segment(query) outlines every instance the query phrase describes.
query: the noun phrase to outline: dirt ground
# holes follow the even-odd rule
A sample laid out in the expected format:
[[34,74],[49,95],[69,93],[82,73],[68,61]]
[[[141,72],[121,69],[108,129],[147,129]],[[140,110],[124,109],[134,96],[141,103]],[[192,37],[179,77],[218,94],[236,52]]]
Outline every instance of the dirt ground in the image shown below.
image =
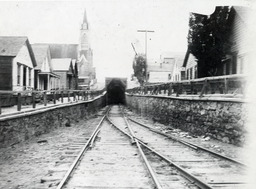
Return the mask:
[[[80,122],[73,124],[69,127],[64,127],[54,130],[47,134],[32,138],[22,143],[16,144],[15,145],[0,149],[0,189],[30,189],[55,188],[76,157],[69,153],[70,149],[68,144],[80,143],[85,142],[101,119],[102,111],[86,120],[81,120]],[[190,142],[194,142],[204,147],[220,153],[243,162],[244,157],[239,155],[244,153],[244,148],[220,142],[205,136],[198,137],[192,136],[188,133],[168,126],[168,128],[164,125],[154,122],[148,118],[142,117],[133,113],[133,112],[126,110],[127,114],[139,121],[154,127],[169,134],[179,137]],[[72,145],[78,152],[81,147]],[[52,174],[57,171],[60,174]]]
[[[87,120],[81,120],[80,122],[73,124],[69,127],[62,127],[37,137],[32,138],[22,143],[0,149],[0,189],[33,189],[48,188],[52,187],[55,188],[59,181],[53,177],[52,179],[44,179],[46,178],[50,178],[52,170],[56,170],[56,166],[59,161],[65,161],[66,157],[70,163],[75,160],[75,156],[68,159],[67,155],[68,149],[68,144],[76,142],[77,143],[86,141],[102,117],[101,115],[96,115]],[[64,173],[69,168],[69,164],[61,166],[60,170]]]

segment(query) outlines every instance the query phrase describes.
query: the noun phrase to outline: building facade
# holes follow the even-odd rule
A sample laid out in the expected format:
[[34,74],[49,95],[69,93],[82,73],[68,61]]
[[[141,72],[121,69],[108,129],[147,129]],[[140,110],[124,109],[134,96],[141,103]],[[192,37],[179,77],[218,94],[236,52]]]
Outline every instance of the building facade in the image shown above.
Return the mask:
[[33,90],[34,88],[34,69],[37,65],[32,48],[27,37],[11,37],[0,37],[0,90],[10,90],[14,91]]
[[[194,57],[189,46],[187,51],[183,65],[185,69],[185,79],[191,79],[199,77],[207,76],[239,74],[243,74],[248,67],[246,66],[248,65],[251,53],[250,54],[250,49],[248,46],[248,35],[246,35],[246,31],[248,31],[248,26],[247,19],[250,11],[247,7],[231,6],[229,7],[225,6],[223,7],[219,6],[214,9],[216,10],[210,15],[206,15],[196,14],[198,20],[206,20],[205,22],[210,19],[216,21],[218,17],[217,14],[220,14],[221,10],[225,9],[229,11],[226,16],[227,23],[225,26],[230,28],[228,32],[226,32],[226,38],[228,42],[225,46],[225,56],[221,58],[221,63],[216,65],[212,70],[216,70],[214,75],[204,73],[199,70],[207,70],[205,64],[197,64],[195,63],[201,61],[196,59],[196,57]],[[203,61],[210,61],[209,58]],[[224,27],[222,24],[221,27]],[[202,44],[203,47],[205,44]]]
[[52,62],[53,72],[60,77],[60,81],[59,86],[61,90],[64,90],[75,89],[76,86],[75,75],[74,67],[72,63],[72,59],[70,58],[56,58],[51,60],[53,61]]
[[164,52],[166,53],[162,53],[159,60],[154,62],[150,62],[149,61],[147,70],[148,74],[148,82],[151,83],[158,83],[174,81],[179,81],[181,80],[181,76],[182,66],[184,58],[184,53],[182,52]]
[[49,45],[37,44],[33,44],[32,47],[35,56],[36,62],[37,60],[37,65],[35,68],[35,80],[34,85],[35,83],[35,89],[40,90],[50,90],[59,89],[60,87],[60,76],[59,76],[53,72],[53,69],[51,61],[50,50]]

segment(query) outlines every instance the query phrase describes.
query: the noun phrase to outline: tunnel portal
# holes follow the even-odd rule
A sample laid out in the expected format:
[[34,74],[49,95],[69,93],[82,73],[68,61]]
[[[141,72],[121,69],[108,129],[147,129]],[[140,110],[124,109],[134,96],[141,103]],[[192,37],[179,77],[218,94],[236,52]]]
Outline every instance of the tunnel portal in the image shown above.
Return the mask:
[[106,95],[107,100],[107,104],[125,104],[125,91],[127,84],[127,78],[106,78],[105,83],[106,83],[107,97]]

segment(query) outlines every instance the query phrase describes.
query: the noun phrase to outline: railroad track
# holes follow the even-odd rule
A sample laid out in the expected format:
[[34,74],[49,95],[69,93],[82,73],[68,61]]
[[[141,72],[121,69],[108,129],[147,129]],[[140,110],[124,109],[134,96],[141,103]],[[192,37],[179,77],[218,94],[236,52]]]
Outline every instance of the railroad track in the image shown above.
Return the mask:
[[97,189],[124,188],[156,188],[160,189],[164,188],[168,189],[173,188],[209,188],[247,188],[243,178],[244,165],[240,163],[224,157],[203,150],[190,143],[171,138],[149,127],[128,118],[123,114],[121,106],[113,106],[103,117],[91,136],[62,180],[56,189],[67,188],[99,188]]
[[144,143],[135,137],[131,128],[128,132],[124,132],[118,128],[124,124],[129,129],[128,121],[122,115],[119,109],[115,106],[111,108],[108,114],[104,115],[91,136],[71,167],[57,187],[58,189],[63,188],[112,188],[131,188],[159,188],[198,188],[194,181],[183,176],[177,168],[172,166],[169,162],[163,161],[162,157],[158,156],[148,148],[145,148]]
[[63,188],[113,188],[154,188],[154,183],[151,177],[142,161],[139,150],[131,143],[130,138],[119,131],[106,120],[106,116],[105,114],[97,126],[90,138],[84,146],[78,157],[57,187],[58,189]]
[[[246,179],[246,166],[240,162],[230,158],[217,153],[211,151],[200,146],[184,141],[161,132],[153,128],[138,122],[130,118],[126,118],[130,121],[130,126],[138,139],[148,145],[143,145],[143,146],[154,151],[171,163],[176,166],[177,166],[190,175],[196,178],[200,183],[204,183],[204,186],[199,187],[218,188],[247,188]],[[125,127],[120,127],[124,132],[128,129]]]

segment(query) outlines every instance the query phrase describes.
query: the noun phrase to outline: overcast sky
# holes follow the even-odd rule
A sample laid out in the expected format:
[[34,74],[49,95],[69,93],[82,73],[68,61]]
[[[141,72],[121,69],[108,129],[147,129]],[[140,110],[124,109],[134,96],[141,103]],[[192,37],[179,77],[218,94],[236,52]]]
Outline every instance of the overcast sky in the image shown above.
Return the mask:
[[134,57],[134,52],[130,43],[134,43],[137,51],[143,53],[145,49],[145,35],[136,31],[140,29],[154,30],[156,32],[148,34],[148,58],[159,59],[161,52],[171,51],[176,52],[185,52],[187,47],[187,40],[189,12],[196,12],[204,14],[211,14],[214,10],[215,5],[248,5],[250,1],[244,0],[231,0],[229,1],[209,0],[112,0],[94,0],[90,1],[38,1],[34,2],[10,1],[4,2],[0,1],[0,36],[7,36],[12,35],[21,36],[28,36],[31,43],[79,43],[79,30],[82,22],[84,9],[86,9],[90,30],[90,43],[94,53],[94,65],[96,69],[98,79],[102,80],[106,77],[129,77],[132,73],[132,61]]

